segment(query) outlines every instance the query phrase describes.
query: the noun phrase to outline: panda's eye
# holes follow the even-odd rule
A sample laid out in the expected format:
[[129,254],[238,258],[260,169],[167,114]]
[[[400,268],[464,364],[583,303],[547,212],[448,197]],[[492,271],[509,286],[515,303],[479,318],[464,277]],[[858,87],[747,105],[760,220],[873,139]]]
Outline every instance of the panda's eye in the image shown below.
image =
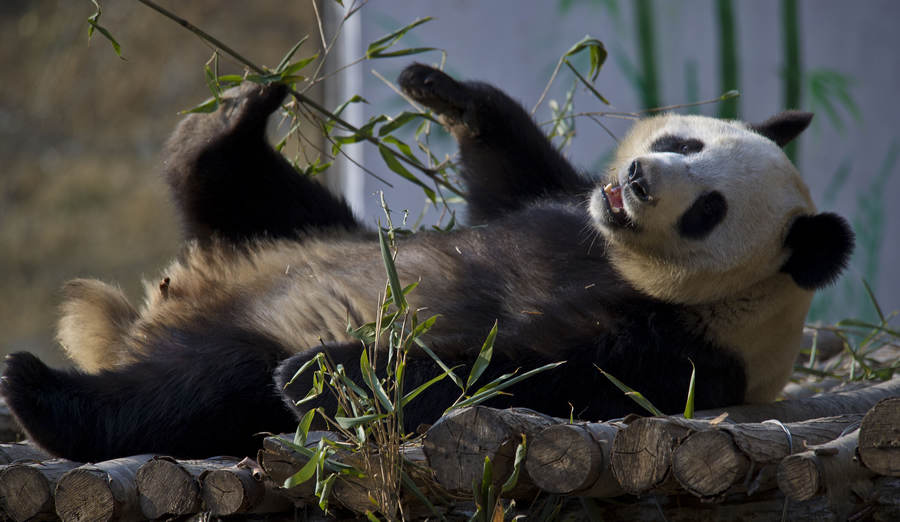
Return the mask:
[[651,152],[670,152],[685,155],[693,154],[699,152],[703,149],[704,145],[702,141],[696,139],[686,138],[670,135],[665,135],[655,140],[651,146]]

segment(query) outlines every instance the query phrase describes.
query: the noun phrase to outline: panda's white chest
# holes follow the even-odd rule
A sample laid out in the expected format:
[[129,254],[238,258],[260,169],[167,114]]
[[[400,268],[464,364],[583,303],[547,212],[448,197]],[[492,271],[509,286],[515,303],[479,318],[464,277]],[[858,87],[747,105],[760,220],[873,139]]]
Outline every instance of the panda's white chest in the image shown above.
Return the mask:
[[745,395],[745,403],[760,403],[774,400],[790,378],[794,363],[802,347],[802,331],[813,293],[804,291],[786,281],[779,274],[774,280],[759,285],[745,295],[722,306],[729,307],[724,314],[721,310],[707,315],[710,319],[709,327],[716,341],[723,346],[736,350],[744,361],[747,385]]

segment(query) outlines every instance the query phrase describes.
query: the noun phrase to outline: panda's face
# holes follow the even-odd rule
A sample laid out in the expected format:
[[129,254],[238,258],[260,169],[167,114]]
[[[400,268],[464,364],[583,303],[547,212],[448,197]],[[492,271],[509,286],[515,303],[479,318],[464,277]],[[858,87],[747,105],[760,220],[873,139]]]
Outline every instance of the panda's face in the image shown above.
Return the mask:
[[590,211],[595,224],[610,246],[611,259],[623,275],[642,290],[657,297],[680,302],[701,302],[729,295],[778,273],[790,254],[784,245],[791,223],[797,216],[815,214],[815,209],[806,186],[778,144],[738,123],[699,116],[666,115],[638,122],[622,143],[605,181],[595,189],[590,201]]

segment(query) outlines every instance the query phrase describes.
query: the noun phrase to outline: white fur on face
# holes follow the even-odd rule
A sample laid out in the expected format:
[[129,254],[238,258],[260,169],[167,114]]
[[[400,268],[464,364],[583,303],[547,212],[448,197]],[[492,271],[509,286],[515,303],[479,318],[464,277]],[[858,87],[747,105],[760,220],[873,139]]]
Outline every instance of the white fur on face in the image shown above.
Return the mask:
[[[606,181],[625,187],[629,168],[633,161],[640,161],[652,198],[651,202],[642,201],[628,188],[623,189],[622,203],[634,228],[614,226],[605,219],[601,189],[595,190],[590,209],[598,228],[609,244],[611,258],[623,276],[644,292],[662,299],[689,304],[702,303],[732,295],[777,273],[788,255],[782,245],[790,222],[798,215],[815,213],[808,190],[793,165],[775,143],[746,129],[743,124],[699,116],[665,115],[638,122],[620,146]],[[683,238],[678,229],[678,220],[700,195],[713,191],[721,192],[727,203],[727,211],[721,223],[702,239]],[[652,152],[653,141],[664,136],[698,140],[704,144],[699,152],[684,155],[671,152]]]

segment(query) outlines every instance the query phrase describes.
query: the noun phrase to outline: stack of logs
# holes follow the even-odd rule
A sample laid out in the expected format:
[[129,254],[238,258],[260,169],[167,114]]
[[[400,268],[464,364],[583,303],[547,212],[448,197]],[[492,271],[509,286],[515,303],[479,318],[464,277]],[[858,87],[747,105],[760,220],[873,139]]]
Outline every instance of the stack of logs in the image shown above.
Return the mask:
[[[481,480],[485,457],[492,459],[494,481],[501,485],[513,468],[515,452],[524,435],[528,451],[516,487],[505,496],[531,500],[542,492],[565,497],[581,497],[580,505],[592,517],[635,520],[733,520],[841,520],[851,517],[879,520],[900,520],[900,377],[890,381],[855,390],[769,404],[700,412],[692,420],[676,417],[632,417],[604,423],[571,423],[522,409],[499,410],[478,406],[455,411],[436,422],[423,438],[401,448],[408,474],[427,497],[444,500],[428,507],[417,504],[417,495],[404,496],[407,517],[471,513],[472,482]],[[287,489],[280,486],[308,460],[292,448],[290,436],[266,437],[256,460],[225,458],[190,461],[143,454],[89,465],[52,458],[28,443],[0,444],[0,506],[6,519],[123,520],[169,518],[202,513],[205,518],[230,515],[271,520],[293,520],[297,507],[317,505],[312,481]],[[372,509],[369,478],[347,478],[336,481],[331,498],[332,506],[358,513]],[[306,444],[314,445],[320,433],[311,435]],[[613,503],[595,500],[617,498]]]

